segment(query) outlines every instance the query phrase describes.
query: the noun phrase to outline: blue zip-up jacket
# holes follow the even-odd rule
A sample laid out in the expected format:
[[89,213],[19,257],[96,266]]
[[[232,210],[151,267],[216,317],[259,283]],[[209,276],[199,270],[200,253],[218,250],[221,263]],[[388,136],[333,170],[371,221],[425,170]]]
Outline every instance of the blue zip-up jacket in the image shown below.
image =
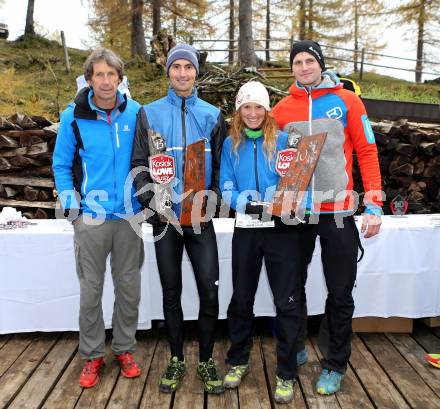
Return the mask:
[[[205,140],[205,184],[207,190],[212,190],[220,195],[219,186],[220,162],[222,145],[226,135],[226,126],[222,115],[219,109],[199,98],[195,87],[191,96],[187,97],[179,97],[173,89],[169,88],[167,96],[144,106],[138,114],[135,139],[133,149],[131,165],[133,169],[139,166],[149,167],[148,129],[153,130],[161,135],[166,145],[166,154],[175,157],[175,179],[171,182],[173,186],[172,209],[179,218],[181,204],[179,198],[184,192],[184,166],[186,147],[191,144],[200,140]],[[135,185],[139,193],[138,198],[144,208],[148,208],[153,195],[151,191],[143,191],[146,185],[153,182],[149,172],[143,171],[135,175]],[[147,220],[153,224],[158,225],[157,219],[153,218]]]
[[[93,92],[90,88],[84,88],[62,114],[61,121],[53,156],[53,168],[56,186],[66,217],[70,209],[77,209],[82,213],[95,217],[110,219],[122,218],[137,213],[141,207],[134,194],[135,192],[130,173],[130,162],[136,123],[136,115],[141,105],[118,92],[117,96],[118,106],[109,115],[95,106],[92,100]],[[80,204],[75,198],[75,191],[80,197]]]
[[280,177],[275,168],[275,164],[278,151],[286,148],[288,136],[286,133],[279,131],[277,137],[277,150],[269,161],[263,149],[264,138],[260,137],[255,139],[245,138],[244,142],[240,144],[236,154],[233,150],[232,137],[228,137],[223,145],[221,161],[220,182],[220,187],[223,199],[230,207],[239,212],[245,213],[246,205],[254,200],[258,200],[268,202],[272,201]]

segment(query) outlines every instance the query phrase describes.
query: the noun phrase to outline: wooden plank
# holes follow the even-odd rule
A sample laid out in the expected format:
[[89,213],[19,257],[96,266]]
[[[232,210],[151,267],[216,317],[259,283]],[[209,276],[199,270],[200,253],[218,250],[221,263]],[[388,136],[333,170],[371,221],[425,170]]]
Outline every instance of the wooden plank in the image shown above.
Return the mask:
[[0,335],[0,349],[3,348],[4,345],[8,342],[11,337],[11,335],[7,334],[5,335]]
[[[111,350],[111,342],[110,340],[106,342],[106,352],[105,365],[100,372],[100,380],[98,384],[92,388],[84,389],[74,409],[104,409],[106,406],[112,393],[114,387],[119,375],[120,369],[119,364],[117,364],[113,358],[113,354]],[[78,374],[78,380],[79,378],[79,372]]]
[[409,404],[414,409],[431,409],[438,408],[438,399],[430,388],[425,384],[423,380],[393,346],[384,335],[366,334],[361,337],[380,364],[386,371],[393,382],[399,390],[405,397]]
[[36,408],[40,406],[55,384],[60,377],[62,373],[73,357],[78,346],[77,336],[71,333],[65,333],[50,351],[15,398],[8,409]]
[[399,351],[412,367],[423,379],[425,383],[429,385],[434,392],[440,397],[440,371],[436,368],[426,363],[424,359],[425,351],[411,336],[398,334],[386,334],[387,337]]
[[[237,389],[226,389],[224,394],[215,395],[211,394],[207,394],[207,408],[212,409],[239,409],[239,406]],[[219,372],[219,376],[223,377],[226,373],[229,366],[225,363],[226,353],[229,347],[229,343],[226,337],[223,337],[216,342],[214,346],[213,357],[216,363]]]
[[6,408],[10,403],[20,391],[23,386],[51,349],[56,342],[59,336],[52,334],[45,334],[38,336],[9,368],[4,374],[1,379],[0,388],[0,408]]
[[37,143],[28,147],[23,147],[15,149],[0,150],[0,157],[4,157],[6,158],[10,157],[14,157],[18,155],[37,156],[48,152],[49,148],[47,142],[43,142],[41,143]]
[[7,159],[0,157],[0,171],[3,171],[12,169],[13,167]]
[[142,397],[142,393],[157,343],[157,340],[151,336],[143,336],[138,339],[137,349],[134,355],[135,359],[141,370],[141,374],[139,377],[132,379],[128,379],[120,375],[109,402],[105,409],[138,409]]
[[299,368],[299,380],[303,394],[309,409],[338,409],[341,408],[335,396],[336,395],[324,396],[317,394],[315,385],[322,369],[317,355],[315,349],[308,339],[306,342],[306,346],[308,353],[308,362]]
[[435,334],[435,329],[428,329],[425,325],[421,325],[417,323],[413,332],[412,337],[424,348],[427,353],[437,353],[437,351],[440,351],[440,340]]
[[172,406],[176,409],[184,408],[199,409],[204,409],[204,395],[205,395],[202,383],[198,378],[196,374],[196,366],[198,362],[199,355],[198,351],[198,343],[196,339],[192,337],[192,338],[186,341],[184,345],[184,354],[186,362],[186,374],[179,389],[175,393],[174,405]]
[[75,406],[82,392],[82,388],[80,388],[78,383],[80,374],[82,370],[84,363],[79,354],[77,352],[74,357],[62,375],[62,376],[50,394],[48,398],[42,407],[42,409],[73,409]]
[[244,379],[238,391],[240,409],[251,409],[258,408],[265,409],[271,407],[271,393],[270,389],[273,385],[275,378],[269,380],[272,385],[267,385],[261,348],[261,342],[259,337],[254,337],[253,342],[253,346],[251,350],[249,362],[250,372]]
[[14,139],[5,135],[1,134],[0,135],[0,148],[17,148],[18,146],[18,142]]
[[440,317],[438,316],[434,317],[431,317],[423,319],[424,324],[432,328],[433,327],[440,327]]
[[15,185],[41,187],[46,187],[51,188],[55,187],[53,179],[43,178],[25,177],[13,176],[0,176],[0,183],[7,185]]
[[33,130],[28,130],[18,131],[14,130],[10,131],[1,131],[2,134],[8,136],[12,138],[19,138],[23,136],[45,136],[46,134],[45,130],[39,129],[31,129]]
[[0,353],[0,378],[8,369],[30,344],[33,338],[29,333],[24,335],[15,335],[11,337],[5,345],[1,348]]
[[366,347],[360,338],[354,334],[352,341],[352,351],[350,359],[350,365],[357,375],[374,404],[379,408],[391,408],[408,409],[409,407],[402,396],[390,380],[387,374],[378,363],[373,355]]
[[24,167],[37,166],[35,167],[43,166],[44,163],[40,160],[33,159],[25,156],[19,155],[18,155],[9,159],[10,164],[14,166],[20,167]]
[[352,324],[353,332],[359,333],[360,332],[392,332],[407,333],[411,333],[413,328],[413,319],[409,318],[399,317],[391,317],[387,318],[379,317],[360,317],[352,319]]
[[0,199],[0,206],[24,207],[41,208],[51,209],[55,209],[56,204],[55,202],[25,201],[21,200],[5,199]]
[[147,409],[170,408],[173,395],[160,392],[159,389],[159,380],[166,368],[169,361],[169,352],[168,343],[165,337],[159,337],[151,364],[149,370],[144,391],[139,409]]
[[433,328],[432,330],[433,334],[434,334],[438,337],[440,338],[440,328]]
[[[277,365],[276,350],[276,338],[268,336],[266,336],[261,339],[262,345],[262,349],[265,366],[268,379],[271,384],[269,387],[271,388],[275,386],[276,369]],[[277,407],[301,409],[306,408],[306,405],[299,384],[296,384],[294,391],[294,398],[292,402],[288,404],[278,405],[274,400],[273,403],[276,408]],[[273,398],[273,389],[271,389],[271,395]]]
[[[351,367],[347,366],[346,372],[342,382],[340,391],[335,394],[337,400],[342,408],[374,409],[373,405],[353,371]],[[311,341],[320,360],[324,359],[318,346],[318,340],[317,336],[313,336]]]

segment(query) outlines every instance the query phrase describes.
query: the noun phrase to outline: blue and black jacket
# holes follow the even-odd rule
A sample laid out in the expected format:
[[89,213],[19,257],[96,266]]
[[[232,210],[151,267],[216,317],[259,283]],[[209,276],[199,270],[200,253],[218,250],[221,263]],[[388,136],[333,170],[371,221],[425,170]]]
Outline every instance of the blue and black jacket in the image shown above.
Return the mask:
[[[181,205],[179,197],[184,193],[184,171],[186,148],[187,146],[200,140],[205,140],[205,189],[214,191],[220,195],[219,185],[220,161],[223,142],[226,137],[226,126],[222,115],[219,109],[199,98],[195,87],[191,96],[187,97],[178,96],[171,87],[166,96],[143,107],[138,114],[135,138],[133,149],[131,165],[133,169],[139,166],[148,168],[150,152],[148,142],[148,130],[150,129],[160,134],[166,143],[166,150],[165,154],[173,156],[175,160],[175,178],[172,191],[172,208],[178,218],[180,215],[180,209]],[[154,193],[150,190],[142,189],[148,184],[153,182],[149,171],[143,171],[135,175],[134,182],[139,193],[138,198],[143,208],[148,208]],[[147,220],[154,225],[159,224],[157,216]]]
[[252,201],[257,201],[272,202],[273,197],[280,177],[275,168],[275,164],[278,151],[286,148],[288,136],[286,133],[279,131],[277,137],[277,149],[270,161],[263,149],[264,138],[260,137],[255,139],[245,137],[244,141],[239,146],[236,153],[233,149],[232,137],[228,137],[223,145],[221,161],[220,186],[223,200],[235,210],[242,213],[246,213],[246,206]]
[[[109,114],[95,106],[92,100],[93,90],[89,88],[84,88],[62,114],[60,126],[53,156],[53,168],[57,190],[66,215],[72,209],[77,209],[82,213],[95,217],[110,219],[122,218],[137,213],[140,209],[140,205],[135,196],[135,192],[130,173],[130,162],[136,123],[136,115],[140,107],[138,103],[117,92],[117,107]],[[75,194],[80,197],[80,203],[75,199]]]

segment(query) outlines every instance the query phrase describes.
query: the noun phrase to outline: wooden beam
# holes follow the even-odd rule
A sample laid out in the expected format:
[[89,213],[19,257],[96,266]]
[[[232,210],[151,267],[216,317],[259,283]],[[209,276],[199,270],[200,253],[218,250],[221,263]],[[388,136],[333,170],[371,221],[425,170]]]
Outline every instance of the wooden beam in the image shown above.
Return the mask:
[[8,170],[13,168],[7,159],[0,157],[0,171],[4,170]]
[[14,139],[8,136],[0,134],[0,147],[10,148],[14,148],[18,147],[18,142]]
[[25,186],[27,185],[32,186],[43,187],[54,188],[54,182],[52,179],[42,178],[25,177],[5,176],[0,176],[0,183],[7,185],[21,185]]
[[24,156],[19,155],[14,157],[10,158],[9,162],[13,165],[19,167],[41,166],[43,166],[43,162]]
[[24,136],[44,136],[46,135],[46,131],[39,129],[33,129],[31,130],[5,130],[1,131],[1,134],[14,138],[18,138]]
[[0,157],[11,158],[20,155],[32,156],[36,156],[49,151],[49,148],[47,142],[40,142],[42,143],[37,143],[28,147],[24,147],[20,148],[4,150],[0,150]]
[[42,208],[51,209],[55,209],[56,203],[57,202],[51,202],[29,201],[18,200],[6,199],[0,199],[0,206],[22,207]]

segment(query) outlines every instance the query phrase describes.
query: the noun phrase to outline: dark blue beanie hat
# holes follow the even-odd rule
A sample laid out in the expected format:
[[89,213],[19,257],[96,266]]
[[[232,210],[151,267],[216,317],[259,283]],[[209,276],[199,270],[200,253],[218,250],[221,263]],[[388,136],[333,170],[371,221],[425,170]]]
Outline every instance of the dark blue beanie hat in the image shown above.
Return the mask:
[[184,59],[192,63],[196,70],[198,75],[199,71],[198,52],[193,46],[186,44],[180,44],[172,48],[168,53],[166,65],[166,72],[168,76],[170,66],[173,62],[179,59]]

